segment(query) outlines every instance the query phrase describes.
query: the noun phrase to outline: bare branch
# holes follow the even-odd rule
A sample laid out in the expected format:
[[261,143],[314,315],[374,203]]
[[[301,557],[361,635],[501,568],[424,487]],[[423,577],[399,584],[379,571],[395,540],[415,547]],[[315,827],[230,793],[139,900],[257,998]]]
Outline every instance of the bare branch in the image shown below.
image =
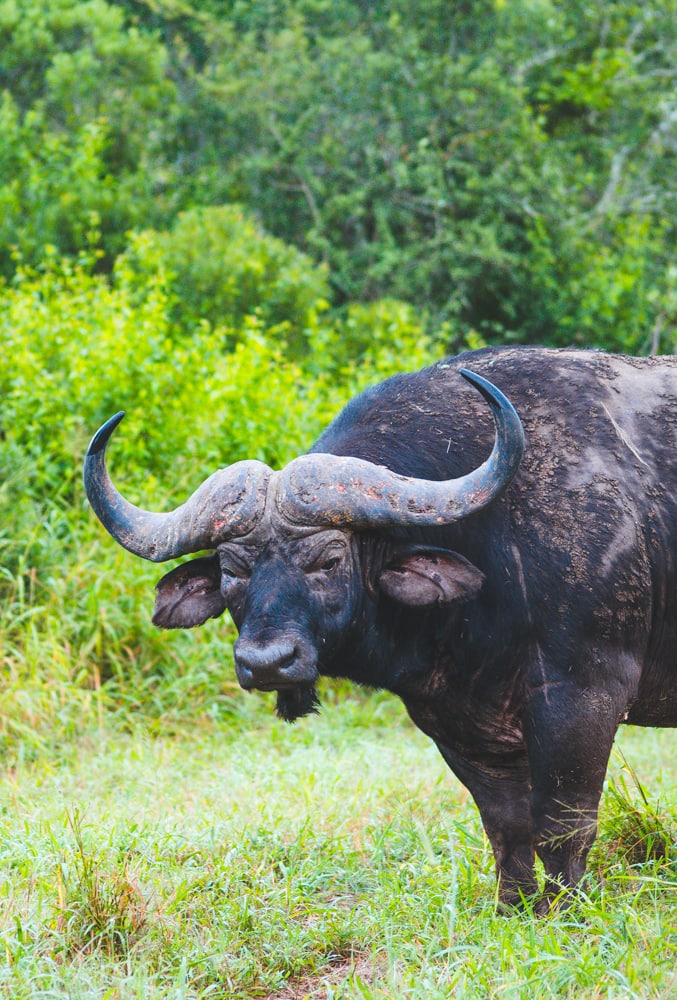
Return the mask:
[[[289,167],[297,182],[297,189],[303,194],[318,232],[322,233],[322,219],[316,199],[312,190],[308,182],[300,169],[294,164],[290,162]],[[269,130],[277,142],[281,150],[285,150],[285,144],[284,139],[272,116],[268,120],[268,126]],[[323,250],[324,261],[326,264],[326,252]]]
[[515,67],[515,75],[520,76],[530,71],[531,69],[542,66],[558,57],[566,54],[575,47],[575,43],[568,43],[570,44],[559,46],[553,46],[527,60]]
[[628,158],[631,146],[623,146],[617,152],[613,158],[606,187],[597,203],[588,214],[588,220],[583,227],[584,232],[593,228],[598,218],[608,212],[612,206],[617,191],[621,183],[623,168]]

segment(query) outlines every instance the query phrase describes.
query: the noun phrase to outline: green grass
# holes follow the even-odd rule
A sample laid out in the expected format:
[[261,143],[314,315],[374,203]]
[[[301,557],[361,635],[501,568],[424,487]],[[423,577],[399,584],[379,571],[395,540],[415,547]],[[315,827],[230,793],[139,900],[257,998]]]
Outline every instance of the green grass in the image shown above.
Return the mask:
[[241,695],[243,714],[231,722],[206,716],[163,737],[114,729],[115,717],[104,714],[100,725],[5,768],[0,786],[0,996],[95,998],[375,998],[668,997],[677,995],[677,864],[675,857],[675,741],[671,731],[623,731],[612,764],[599,837],[582,897],[572,908],[541,918],[496,916],[493,866],[474,806],[429,742],[412,728],[394,699],[344,690],[326,693],[323,714],[288,727],[274,719],[269,698]]

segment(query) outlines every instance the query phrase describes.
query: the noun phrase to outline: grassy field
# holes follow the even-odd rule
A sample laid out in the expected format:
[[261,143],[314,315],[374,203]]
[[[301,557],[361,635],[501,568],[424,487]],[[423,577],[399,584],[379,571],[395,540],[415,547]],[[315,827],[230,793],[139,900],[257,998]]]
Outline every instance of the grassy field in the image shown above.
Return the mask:
[[243,715],[231,724],[209,720],[162,737],[144,731],[116,733],[105,716],[98,728],[3,770],[1,783],[0,996],[18,998],[292,998],[576,997],[677,997],[677,863],[675,853],[677,778],[675,733],[629,729],[620,735],[604,800],[601,829],[584,892],[573,908],[536,920],[531,915],[496,916],[492,859],[472,802],[425,738],[415,731],[394,699],[344,690],[326,693],[323,713],[289,727],[273,719],[270,698],[242,695]]

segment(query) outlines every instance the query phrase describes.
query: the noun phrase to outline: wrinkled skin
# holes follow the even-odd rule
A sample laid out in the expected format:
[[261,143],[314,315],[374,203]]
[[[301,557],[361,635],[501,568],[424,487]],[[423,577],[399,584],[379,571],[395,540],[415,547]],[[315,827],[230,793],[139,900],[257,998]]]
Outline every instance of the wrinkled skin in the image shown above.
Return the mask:
[[[376,613],[379,593],[407,606],[417,607],[468,600],[480,590],[483,575],[459,554],[430,547],[385,542],[343,530],[294,528],[277,517],[275,524],[250,536],[220,545],[214,556],[198,559],[170,571],[158,584],[153,622],[161,627],[192,627],[228,609],[240,633],[234,649],[238,681],[244,689],[272,690],[286,694],[312,688],[319,675],[352,676],[359,660],[356,649],[379,627]],[[282,698],[282,715],[291,721],[305,712],[292,713],[290,698]],[[374,685],[375,680],[364,675],[363,682]],[[301,701],[312,710],[316,701]]]
[[533,859],[542,858],[547,882],[535,908],[544,912],[555,893],[580,881],[596,830],[597,810],[611,747],[619,723],[677,726],[677,359],[626,359],[596,353],[531,349],[487,349],[416,373],[393,378],[352,401],[312,450],[361,457],[407,475],[439,479],[465,474],[487,455],[493,435],[483,403],[458,385],[457,368],[463,363],[494,381],[516,407],[526,430],[527,446],[520,470],[504,497],[455,525],[384,532],[294,528],[268,510],[254,532],[220,546],[215,554],[175,569],[159,583],[154,620],[163,627],[189,627],[229,609],[241,634],[235,647],[236,670],[242,687],[278,691],[278,710],[292,718],[314,708],[313,685],[319,674],[345,677],[399,694],[416,725],[434,740],[448,764],[473,795],[495,855],[501,905],[508,907],[539,893]]

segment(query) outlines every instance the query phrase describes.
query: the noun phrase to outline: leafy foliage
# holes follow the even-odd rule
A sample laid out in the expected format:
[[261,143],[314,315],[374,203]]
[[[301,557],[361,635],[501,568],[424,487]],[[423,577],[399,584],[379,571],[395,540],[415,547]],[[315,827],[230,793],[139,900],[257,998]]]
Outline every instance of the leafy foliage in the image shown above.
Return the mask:
[[[184,80],[184,137],[176,135],[177,179],[197,202],[235,199],[256,207],[268,229],[328,262],[336,301],[395,295],[429,309],[432,322],[454,317],[463,336],[473,328],[489,339],[592,343],[639,351],[652,338],[661,308],[656,300],[671,295],[663,279],[674,236],[676,22],[674,2],[638,6],[635,2],[555,5],[546,0],[503,3],[365,5],[298,0],[292,5],[264,0],[256,4],[218,3],[196,9],[128,4],[140,21],[161,27],[173,72]],[[619,272],[616,288],[607,295],[607,286]]]
[[46,246],[54,245],[60,253],[78,254],[95,232],[110,262],[123,245],[127,229],[152,223],[161,211],[165,177],[157,154],[167,108],[172,106],[175,87],[165,73],[165,52],[154,37],[125,26],[122,10],[101,0],[73,3],[68,0],[0,0],[0,27],[3,37],[3,57],[0,69],[0,238],[0,273],[10,274],[16,253],[27,263],[38,263]]
[[[591,344],[632,351],[673,348],[675,280],[669,269],[675,234],[677,23],[675,0],[638,5],[635,0],[557,5],[548,0],[471,0],[462,4],[310,0],[239,2],[59,0],[1,0],[0,21],[7,37],[0,79],[5,94],[1,108],[0,268],[12,274],[13,246],[30,265],[41,259],[44,244],[73,255],[92,239],[104,250],[101,266],[110,271],[132,228],[172,232],[164,252],[185,262],[186,307],[193,321],[197,296],[208,297],[197,313],[220,309],[212,260],[202,273],[184,259],[193,235],[205,249],[231,223],[212,214],[203,233],[195,207],[241,204],[274,235],[326,264],[333,305],[397,297],[426,312],[430,329],[450,321],[449,342],[454,348],[476,334],[487,340]],[[251,276],[241,267],[233,271],[246,286]],[[239,308],[231,293],[222,304]]]
[[256,315],[266,327],[279,327],[286,340],[293,339],[298,350],[302,346],[304,329],[313,322],[315,316],[328,308],[326,273],[293,247],[263,232],[254,219],[235,204],[208,208],[196,208],[180,215],[171,232],[157,233],[147,232],[133,239],[128,250],[118,265],[128,284],[134,273],[140,289],[150,273],[162,272],[170,278],[172,295],[171,321],[179,330],[193,331],[205,321],[212,326],[236,327],[248,316]]

